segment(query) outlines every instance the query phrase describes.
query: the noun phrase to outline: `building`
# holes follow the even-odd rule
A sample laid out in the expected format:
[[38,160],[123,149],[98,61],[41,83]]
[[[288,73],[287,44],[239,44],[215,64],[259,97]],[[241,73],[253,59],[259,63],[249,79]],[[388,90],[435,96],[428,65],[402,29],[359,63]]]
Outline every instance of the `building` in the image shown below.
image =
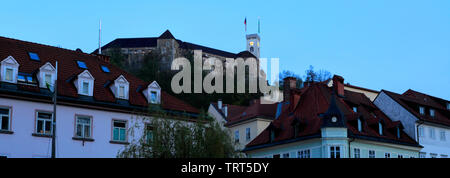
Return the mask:
[[[175,38],[169,30],[166,30],[163,34],[158,37],[140,38],[118,38],[101,47],[102,53],[106,54],[114,50],[120,50],[120,52],[126,56],[126,63],[133,67],[139,67],[145,55],[155,51],[162,56],[162,62],[166,68],[170,69],[170,65],[173,60],[178,57],[185,57],[187,53],[191,53],[195,50],[201,50],[204,58],[213,57],[225,61],[226,58],[236,58],[241,57],[246,58],[253,57],[259,60],[260,48],[260,38],[258,34],[247,35],[247,50],[237,53],[233,53],[182,41]],[[98,49],[92,53],[98,54]]]
[[[126,145],[141,137],[145,133],[151,133],[151,128],[146,119],[152,119],[151,115],[142,115],[147,112],[150,105],[156,105],[172,117],[186,116],[194,121],[199,111],[195,108],[168,94],[160,88],[157,82],[145,82],[110,64],[106,56],[86,54],[81,52],[7,38],[0,37],[0,134],[0,156],[13,157],[49,157],[51,153],[51,146],[53,111],[52,93],[50,90],[57,80],[56,137],[56,157],[116,157],[117,153]],[[141,129],[130,130],[135,124],[139,125]]]
[[277,118],[284,106],[286,107],[287,105],[283,103],[269,104],[261,104],[259,99],[252,101],[249,106],[245,106],[229,105],[223,104],[220,100],[216,103],[211,103],[208,110],[209,115],[213,117],[216,121],[222,124],[229,130],[233,140],[236,145],[236,150],[243,150],[247,144],[251,141],[257,136],[276,118]]
[[[356,92],[358,93],[362,93],[367,97],[373,102],[380,92],[375,90],[365,88],[357,86],[351,85],[349,83],[345,83],[347,84],[344,84],[344,89],[350,91]],[[327,84],[330,88],[333,84],[333,80],[328,80],[327,83],[329,84]]]
[[411,137],[415,139],[418,143],[425,147],[421,150],[420,157],[423,158],[447,158],[450,154],[450,139],[448,138],[450,133],[450,101],[432,96],[412,90],[408,90],[402,94],[398,94],[390,91],[382,90],[381,92],[374,102],[384,113],[395,121],[401,121],[405,128],[405,132]]
[[287,109],[276,119],[260,134],[247,145],[244,151],[249,157],[258,158],[376,158],[417,158],[422,147],[404,131],[404,127],[400,121],[393,121],[374,105],[364,94],[344,89],[344,79],[339,76],[333,76],[333,84],[330,88],[325,82],[313,83],[301,89],[291,88],[289,97],[290,103]]

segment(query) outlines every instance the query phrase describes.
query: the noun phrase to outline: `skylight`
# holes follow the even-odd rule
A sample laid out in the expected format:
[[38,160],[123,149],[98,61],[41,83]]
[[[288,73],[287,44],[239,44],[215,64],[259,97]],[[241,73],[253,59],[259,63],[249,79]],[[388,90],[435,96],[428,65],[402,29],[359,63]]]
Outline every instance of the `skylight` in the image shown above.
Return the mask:
[[87,69],[87,67],[85,63],[86,62],[81,61],[77,61],[78,67],[82,68],[83,69]]
[[37,53],[29,52],[29,55],[31,60],[40,61],[40,59]]
[[103,72],[108,73],[110,72],[109,68],[106,66],[101,65],[101,68]]

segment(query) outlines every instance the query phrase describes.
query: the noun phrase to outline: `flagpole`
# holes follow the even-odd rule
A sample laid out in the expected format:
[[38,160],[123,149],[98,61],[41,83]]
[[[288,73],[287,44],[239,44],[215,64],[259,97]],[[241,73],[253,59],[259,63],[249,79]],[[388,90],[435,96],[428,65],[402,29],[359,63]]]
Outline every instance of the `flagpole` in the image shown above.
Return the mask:
[[51,158],[56,158],[56,122],[56,114],[57,96],[57,87],[58,69],[58,63],[57,60],[55,65],[56,67],[56,73],[54,85],[53,106],[53,114],[52,131],[52,147]]

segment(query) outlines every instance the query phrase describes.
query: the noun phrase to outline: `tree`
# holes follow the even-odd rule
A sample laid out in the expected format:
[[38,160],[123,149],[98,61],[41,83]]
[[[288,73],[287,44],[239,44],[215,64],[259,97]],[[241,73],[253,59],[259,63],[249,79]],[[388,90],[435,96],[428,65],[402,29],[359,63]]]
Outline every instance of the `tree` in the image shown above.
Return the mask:
[[151,109],[153,114],[158,113],[150,122],[152,129],[151,131],[144,131],[137,126],[130,128],[129,132],[134,134],[138,130],[144,132],[137,142],[130,143],[123,150],[119,152],[117,157],[122,158],[232,158],[240,155],[234,150],[235,146],[228,131],[223,128],[216,122],[202,111],[196,121],[197,122],[188,122],[184,120],[171,120],[169,115],[165,114],[161,109]]
[[314,71],[314,68],[311,64],[309,68],[305,72],[306,74],[305,78],[305,82],[322,82],[327,80],[331,78],[331,73],[325,70]]
[[285,70],[279,74],[280,88],[282,90],[283,90],[284,84],[284,78],[291,77],[293,77],[297,79],[296,83],[296,87],[299,88],[301,88],[303,83],[303,79],[298,75],[291,71]]

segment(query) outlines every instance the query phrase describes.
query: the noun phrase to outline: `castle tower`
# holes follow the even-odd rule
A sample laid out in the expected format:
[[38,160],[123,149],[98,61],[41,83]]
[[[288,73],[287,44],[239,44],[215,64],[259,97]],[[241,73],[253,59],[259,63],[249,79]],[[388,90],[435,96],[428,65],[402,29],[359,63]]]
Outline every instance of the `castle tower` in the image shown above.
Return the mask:
[[250,35],[246,35],[247,43],[247,51],[248,51],[254,55],[259,59],[260,57],[260,36],[257,34],[248,34]]

